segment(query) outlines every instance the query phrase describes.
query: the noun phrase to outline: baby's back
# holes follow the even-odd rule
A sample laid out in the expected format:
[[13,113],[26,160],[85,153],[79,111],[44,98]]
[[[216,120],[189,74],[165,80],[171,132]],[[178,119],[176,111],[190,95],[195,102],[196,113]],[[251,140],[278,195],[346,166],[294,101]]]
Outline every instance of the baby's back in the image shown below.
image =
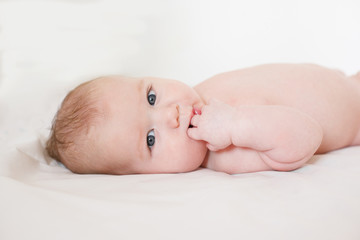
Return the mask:
[[281,105],[293,107],[306,113],[319,122],[323,129],[324,135],[322,143],[316,153],[320,153],[347,146],[354,144],[360,144],[360,134],[358,134],[360,125],[360,74],[350,77],[346,77],[342,72],[326,68],[311,64],[270,64],[219,74],[194,87],[206,103],[211,98],[216,98],[232,106],[261,104],[264,105]]

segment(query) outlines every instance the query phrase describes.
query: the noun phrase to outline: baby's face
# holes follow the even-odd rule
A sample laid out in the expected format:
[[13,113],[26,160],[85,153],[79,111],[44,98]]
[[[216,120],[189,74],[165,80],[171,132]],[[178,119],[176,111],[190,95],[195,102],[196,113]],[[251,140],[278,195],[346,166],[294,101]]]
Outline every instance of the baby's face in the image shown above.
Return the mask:
[[[194,108],[201,108],[203,104],[198,94],[190,87],[178,81],[154,78],[126,78],[117,76],[104,78],[98,83],[103,93],[100,101],[105,113],[104,118],[91,133],[99,145],[104,156],[101,164],[109,169],[109,173],[115,174],[134,173],[171,173],[192,171],[199,167],[204,160],[207,150],[204,142],[191,139],[187,134],[191,119],[194,114]],[[128,166],[124,170],[123,165]]]

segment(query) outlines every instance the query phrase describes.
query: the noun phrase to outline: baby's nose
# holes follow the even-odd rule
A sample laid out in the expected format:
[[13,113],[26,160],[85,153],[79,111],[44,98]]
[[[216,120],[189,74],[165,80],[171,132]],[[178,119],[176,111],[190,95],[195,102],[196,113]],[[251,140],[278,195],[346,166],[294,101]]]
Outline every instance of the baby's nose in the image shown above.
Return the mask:
[[175,104],[173,104],[169,106],[164,108],[163,120],[165,121],[166,125],[172,128],[176,128],[179,127],[179,105]]

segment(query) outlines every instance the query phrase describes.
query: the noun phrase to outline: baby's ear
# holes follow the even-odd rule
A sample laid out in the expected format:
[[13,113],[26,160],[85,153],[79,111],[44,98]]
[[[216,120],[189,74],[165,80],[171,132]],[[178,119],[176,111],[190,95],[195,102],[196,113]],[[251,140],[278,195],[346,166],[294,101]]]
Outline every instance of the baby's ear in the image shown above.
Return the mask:
[[89,136],[94,136],[96,130],[96,126],[92,124],[92,125],[89,126],[86,133],[88,137]]

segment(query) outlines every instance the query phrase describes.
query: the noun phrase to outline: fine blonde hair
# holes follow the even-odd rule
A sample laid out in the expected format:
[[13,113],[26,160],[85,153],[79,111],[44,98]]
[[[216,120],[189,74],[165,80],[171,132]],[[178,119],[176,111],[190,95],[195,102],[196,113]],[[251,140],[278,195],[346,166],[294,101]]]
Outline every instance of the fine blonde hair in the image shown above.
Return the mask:
[[46,144],[46,152],[53,158],[64,164],[67,168],[76,173],[92,173],[94,170],[89,160],[91,156],[88,156],[94,143],[89,139],[87,135],[91,126],[94,126],[101,117],[101,109],[97,103],[100,96],[100,92],[95,84],[96,79],[89,81],[81,84],[67,94],[53,120],[50,136]]

